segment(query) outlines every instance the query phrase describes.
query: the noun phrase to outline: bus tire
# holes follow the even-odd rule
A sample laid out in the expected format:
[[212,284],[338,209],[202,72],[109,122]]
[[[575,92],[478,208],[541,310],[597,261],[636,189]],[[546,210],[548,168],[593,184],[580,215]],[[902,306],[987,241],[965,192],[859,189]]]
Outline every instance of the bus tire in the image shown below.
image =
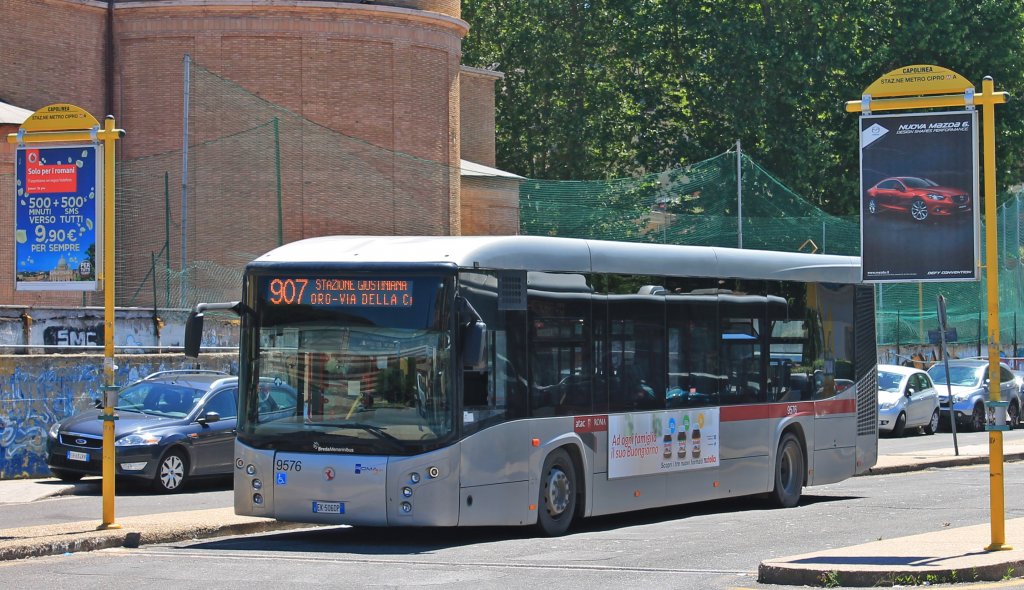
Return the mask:
[[560,448],[550,453],[545,460],[540,480],[538,506],[538,529],[544,536],[559,536],[565,534],[571,525],[576,510],[577,492],[577,476],[573,462],[568,452]]
[[802,447],[797,437],[791,433],[785,433],[781,439],[776,456],[774,475],[774,487],[771,497],[774,503],[780,507],[787,508],[796,506],[800,500],[805,472],[804,457]]

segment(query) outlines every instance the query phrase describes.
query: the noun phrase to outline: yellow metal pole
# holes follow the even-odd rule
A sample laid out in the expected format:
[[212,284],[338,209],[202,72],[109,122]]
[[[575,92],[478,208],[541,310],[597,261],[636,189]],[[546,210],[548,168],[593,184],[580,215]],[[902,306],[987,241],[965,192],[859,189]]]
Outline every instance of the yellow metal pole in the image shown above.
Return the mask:
[[[943,95],[872,99],[870,103],[872,111],[909,110],[926,108],[959,107],[965,106],[965,98],[963,94]],[[977,106],[989,106],[993,104],[1006,103],[1009,98],[1009,94],[1005,92],[994,92],[988,95],[976,95],[973,102]],[[862,100],[845,102],[845,111],[853,113],[862,111]]]
[[[927,335],[924,330],[923,319],[924,312],[923,307],[923,282],[918,281],[918,315],[919,319],[918,336],[922,343],[928,343]],[[921,366],[917,368],[929,368],[926,366]]]
[[103,504],[101,529],[116,529],[122,527],[115,522],[115,424],[114,405],[115,375],[114,352],[115,308],[115,230],[115,176],[114,172],[115,144],[118,135],[114,130],[114,118],[108,115],[104,121],[104,202],[103,269],[104,313],[104,401],[103,416],[102,482]]
[[[995,148],[994,101],[986,100],[983,104],[984,187],[984,204],[986,233],[985,258],[988,316],[989,399],[994,402],[1000,400],[1000,382],[999,354],[1000,342],[998,276],[998,252],[995,183]],[[1003,439],[1001,431],[993,430],[989,433],[990,470],[991,544],[985,548],[990,551],[1013,549],[1005,543],[1004,485],[1003,468]],[[982,97],[993,97],[994,84],[991,76],[985,76],[982,86]]]

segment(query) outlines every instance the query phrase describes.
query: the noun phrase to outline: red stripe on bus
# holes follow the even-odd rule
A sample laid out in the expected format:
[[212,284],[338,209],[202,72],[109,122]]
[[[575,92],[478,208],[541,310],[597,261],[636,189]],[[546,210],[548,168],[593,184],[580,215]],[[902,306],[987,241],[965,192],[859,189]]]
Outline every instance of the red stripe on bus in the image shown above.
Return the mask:
[[805,402],[729,406],[720,407],[720,422],[752,420],[772,418],[776,419],[791,416],[810,416],[821,417],[830,415],[856,413],[856,401],[852,399],[813,401]]

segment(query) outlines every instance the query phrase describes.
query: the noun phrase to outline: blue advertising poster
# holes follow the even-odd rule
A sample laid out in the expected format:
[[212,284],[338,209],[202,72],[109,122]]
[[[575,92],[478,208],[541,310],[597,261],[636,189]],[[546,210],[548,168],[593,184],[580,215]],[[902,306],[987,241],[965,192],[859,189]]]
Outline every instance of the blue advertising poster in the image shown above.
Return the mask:
[[47,147],[20,147],[16,156],[16,187],[15,268],[17,290],[87,291],[97,289],[97,264],[102,258],[99,251],[100,242],[98,226],[102,208],[102,151],[97,144],[73,146]]

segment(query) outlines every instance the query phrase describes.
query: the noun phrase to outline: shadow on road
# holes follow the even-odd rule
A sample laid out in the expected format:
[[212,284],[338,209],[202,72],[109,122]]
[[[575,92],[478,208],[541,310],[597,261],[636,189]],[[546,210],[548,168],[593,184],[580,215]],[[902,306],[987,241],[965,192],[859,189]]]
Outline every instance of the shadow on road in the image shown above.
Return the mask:
[[[338,526],[312,528],[289,532],[221,539],[203,543],[189,543],[189,549],[244,551],[338,552],[359,555],[416,555],[463,546],[518,539],[526,539],[538,536],[534,527],[411,528],[390,528]],[[598,532],[605,532],[713,514],[735,513],[779,510],[765,500],[754,496],[640,511],[626,514],[594,517],[577,521],[568,536]],[[855,496],[810,495],[804,494],[799,506],[859,499]]]

